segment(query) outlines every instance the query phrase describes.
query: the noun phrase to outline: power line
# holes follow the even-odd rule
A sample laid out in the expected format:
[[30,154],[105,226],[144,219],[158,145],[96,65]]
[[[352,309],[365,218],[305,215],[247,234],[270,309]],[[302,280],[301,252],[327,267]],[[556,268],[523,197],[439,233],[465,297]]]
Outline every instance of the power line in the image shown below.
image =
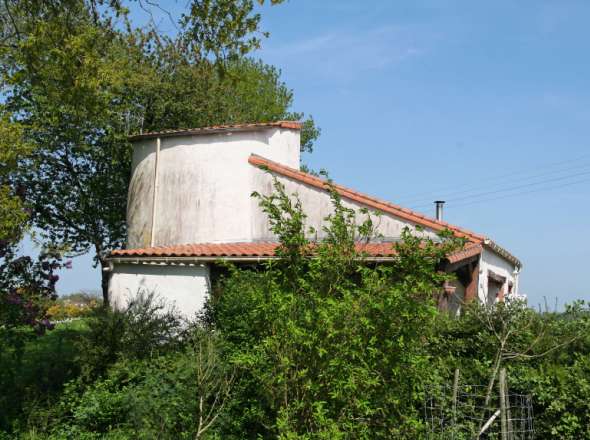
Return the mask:
[[[590,163],[587,163],[573,167],[570,167],[543,173],[520,177],[515,179],[504,180],[502,183],[510,185],[520,182],[525,182],[532,179],[558,174],[581,169],[583,170],[590,167]],[[477,187],[472,187],[458,191],[443,193],[438,192],[434,197],[441,199],[446,199],[450,196],[464,194],[468,194],[486,187],[482,186],[475,186]],[[407,200],[403,204],[414,203],[425,201],[431,201],[431,197],[423,197],[419,199]]]
[[[482,192],[465,196],[447,200],[447,202],[454,202],[464,200],[468,200],[474,198],[505,192],[510,192],[516,190],[533,186],[545,184],[551,182],[555,182],[569,179],[590,174],[590,171],[587,171],[579,173],[573,174],[529,183],[490,191]],[[422,204],[413,207],[413,209],[428,206],[431,204]]]
[[[397,198],[398,202],[406,204],[424,200],[431,197],[440,198],[441,191],[447,191],[452,190],[454,191],[446,195],[451,195],[456,193],[454,190],[459,186],[455,185],[445,187],[439,188],[435,191],[430,191],[411,194],[406,196]],[[590,153],[585,154],[571,159],[550,163],[535,167],[535,171],[554,168],[563,165],[573,163],[578,163],[582,160],[590,157]],[[521,181],[545,175],[558,173],[587,166],[590,164],[584,164],[569,168],[560,167],[561,169],[539,174],[531,174],[530,172],[518,179],[513,181]],[[478,179],[479,183],[488,182],[503,180],[507,177],[513,177],[515,173],[520,172],[522,169],[516,169],[513,171],[502,175]],[[466,183],[460,186],[462,188],[470,185],[472,183]]]
[[583,183],[590,182],[590,179],[584,179],[576,181],[564,183],[564,184],[549,186],[549,187],[533,189],[534,190],[525,191],[489,198],[478,200],[470,201],[451,205],[454,207],[462,207],[471,205],[479,203],[483,203],[491,201],[497,200],[523,195],[535,193],[545,191],[550,191],[556,189],[575,185]]

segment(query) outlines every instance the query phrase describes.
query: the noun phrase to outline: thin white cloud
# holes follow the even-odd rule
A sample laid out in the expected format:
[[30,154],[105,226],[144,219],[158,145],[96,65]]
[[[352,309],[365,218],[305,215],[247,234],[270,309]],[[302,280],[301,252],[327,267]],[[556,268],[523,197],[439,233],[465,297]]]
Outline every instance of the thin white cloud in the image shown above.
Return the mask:
[[410,58],[420,56],[424,51],[407,28],[391,26],[386,26],[367,30],[336,30],[313,36],[297,41],[275,46],[270,46],[262,50],[263,57],[272,63],[288,69],[291,74],[310,75],[318,79],[346,81],[352,80],[369,71],[382,70],[398,64]]

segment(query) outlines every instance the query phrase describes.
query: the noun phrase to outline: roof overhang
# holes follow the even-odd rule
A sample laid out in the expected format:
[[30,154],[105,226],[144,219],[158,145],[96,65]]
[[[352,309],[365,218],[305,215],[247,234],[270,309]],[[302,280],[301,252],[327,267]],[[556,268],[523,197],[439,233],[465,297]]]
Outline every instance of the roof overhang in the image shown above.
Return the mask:
[[278,122],[255,123],[211,126],[209,127],[182,129],[165,130],[154,132],[147,132],[134,135],[127,137],[130,142],[147,139],[170,137],[187,136],[204,135],[222,133],[244,132],[257,131],[274,128],[278,128],[296,130],[302,129],[302,123],[295,121],[276,121]]
[[[275,253],[280,243],[265,242],[263,243],[217,243],[168,246],[140,249],[118,250],[112,252],[108,259],[113,264],[127,264],[176,265],[215,263],[229,262],[236,263],[252,264],[281,259]],[[359,254],[358,259],[367,262],[390,262],[396,260],[397,254],[393,242],[386,242],[372,243],[357,243],[356,249]],[[481,253],[482,249],[481,245],[467,243],[464,248],[448,256],[447,261],[454,265],[461,265],[461,262],[470,260]],[[313,258],[313,250],[309,256]]]
[[522,262],[516,257],[504,248],[499,245],[490,239],[486,239],[484,242],[484,246],[488,249],[515,265],[519,270],[522,269]]

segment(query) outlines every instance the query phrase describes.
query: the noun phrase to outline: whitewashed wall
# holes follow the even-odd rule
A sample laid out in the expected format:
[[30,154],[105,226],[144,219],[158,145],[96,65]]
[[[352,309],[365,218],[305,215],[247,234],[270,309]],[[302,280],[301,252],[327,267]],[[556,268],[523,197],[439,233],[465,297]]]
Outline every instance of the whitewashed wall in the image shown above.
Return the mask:
[[484,247],[480,260],[480,270],[478,286],[478,295],[481,302],[485,304],[493,303],[494,294],[490,295],[491,292],[488,291],[488,275],[490,270],[499,275],[506,278],[505,293],[507,293],[507,286],[509,282],[513,282],[513,292],[518,294],[518,276],[515,272],[516,267],[511,263],[492,251]]
[[185,266],[163,265],[125,264],[114,264],[114,269],[111,275],[109,286],[109,296],[112,306],[116,308],[123,308],[139,293],[154,293],[165,300],[167,304],[173,305],[187,318],[191,318],[202,310],[210,291],[209,267],[205,265]]
[[[287,194],[297,194],[307,215],[307,226],[311,226],[316,230],[318,239],[325,235],[321,227],[327,223],[323,220],[334,211],[328,192],[283,176],[271,174],[257,167],[251,166],[252,170],[252,187],[261,194],[270,195],[273,191],[273,176],[277,177],[280,182],[284,184]],[[368,210],[372,213],[372,218],[376,226],[376,231],[386,238],[394,239],[399,238],[405,226],[415,231],[415,224],[385,213],[377,217],[374,210]],[[252,199],[251,204],[255,219],[252,223],[252,237],[257,240],[270,240],[275,239],[270,232],[270,226],[267,217],[259,206],[259,199]],[[343,198],[342,202],[345,207],[354,209],[357,213],[356,220],[359,225],[366,219],[366,215],[361,213],[361,209],[366,207],[356,202]],[[423,234],[434,238],[437,234],[431,230],[425,230]]]
[[129,185],[127,211],[128,237],[128,247],[146,247],[150,246],[153,202],[155,159],[156,156],[155,149],[156,142],[154,138],[133,143],[134,147],[131,179]]
[[251,211],[251,166],[248,162],[249,156],[254,153],[294,168],[299,167],[300,153],[300,133],[295,130],[275,128],[256,131],[216,133],[212,134],[161,138],[160,154],[157,163],[157,193],[155,199],[155,220],[152,224],[156,161],[156,139],[137,142],[134,150],[133,167],[129,193],[128,225],[129,233],[128,248],[150,247],[151,231],[154,227],[154,246],[162,245],[207,242],[242,242],[251,240],[252,222],[256,220]]

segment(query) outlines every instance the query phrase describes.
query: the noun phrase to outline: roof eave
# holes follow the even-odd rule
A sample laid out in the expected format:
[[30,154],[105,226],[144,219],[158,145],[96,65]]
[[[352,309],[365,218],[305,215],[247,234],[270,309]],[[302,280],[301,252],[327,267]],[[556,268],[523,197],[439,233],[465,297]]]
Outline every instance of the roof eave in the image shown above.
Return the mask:
[[127,138],[130,142],[147,139],[163,138],[168,137],[173,137],[192,136],[225,133],[230,134],[236,132],[245,132],[258,131],[272,129],[282,129],[301,130],[302,124],[296,121],[276,121],[278,122],[261,123],[241,124],[205,127],[184,129],[164,130],[156,132],[150,132],[132,135]]
[[507,250],[490,239],[485,239],[484,244],[488,249],[507,260],[515,265],[519,270],[522,269],[522,263],[517,257],[512,254]]
[[[196,264],[229,262],[238,263],[255,263],[281,259],[277,256],[218,256],[214,257],[204,256],[153,256],[145,255],[143,256],[113,256],[107,257],[107,260],[115,264],[173,264],[192,263]],[[365,256],[360,259],[370,262],[385,262],[394,260],[396,256]]]

